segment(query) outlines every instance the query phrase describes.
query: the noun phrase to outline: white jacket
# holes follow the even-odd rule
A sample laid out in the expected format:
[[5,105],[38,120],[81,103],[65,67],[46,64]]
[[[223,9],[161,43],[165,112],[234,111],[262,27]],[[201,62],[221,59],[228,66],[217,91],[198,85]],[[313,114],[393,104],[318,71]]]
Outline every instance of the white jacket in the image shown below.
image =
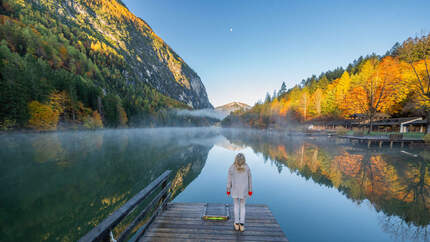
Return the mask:
[[234,165],[235,164],[232,164],[229,169],[228,173],[227,186],[227,191],[232,193],[231,194],[232,198],[239,198],[243,199],[248,197],[248,191],[252,191],[252,178],[250,169],[246,163],[245,166],[245,170],[241,172],[237,171],[237,170]]

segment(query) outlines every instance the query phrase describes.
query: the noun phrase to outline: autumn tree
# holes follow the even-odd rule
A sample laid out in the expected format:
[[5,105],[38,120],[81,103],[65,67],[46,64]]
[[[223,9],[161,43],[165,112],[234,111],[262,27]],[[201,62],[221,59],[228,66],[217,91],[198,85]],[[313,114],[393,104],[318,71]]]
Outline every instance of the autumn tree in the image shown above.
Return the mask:
[[403,43],[398,50],[399,58],[407,63],[414,76],[413,81],[420,99],[420,104],[424,109],[426,113],[427,121],[427,133],[430,133],[430,73],[429,69],[430,45],[430,33],[429,35],[414,38],[410,38]]
[[346,109],[349,114],[358,113],[365,114],[369,120],[369,132],[372,131],[374,118],[377,112],[384,112],[390,108],[394,103],[400,101],[402,96],[396,89],[399,87],[400,80],[400,76],[397,71],[399,67],[395,60],[391,57],[386,57],[381,62],[374,58],[369,60],[364,63],[359,73],[353,77],[354,80],[348,97],[345,103]]
[[119,113],[119,122],[120,126],[124,127],[127,126],[128,118],[126,113],[123,107],[122,107],[119,103],[117,108]]
[[323,97],[323,93],[321,89],[319,88],[317,88],[315,92],[312,94],[312,98],[311,96],[313,110],[316,116],[319,117],[321,114],[321,105]]
[[97,111],[93,111],[92,115],[85,118],[84,121],[83,126],[88,129],[94,129],[103,128],[103,126],[102,119],[100,115]]
[[345,71],[340,78],[336,80],[336,87],[335,91],[336,103],[337,107],[345,113],[348,108],[346,105],[347,104],[346,100],[350,90],[351,83],[351,79],[349,73]]
[[59,116],[58,112],[54,111],[51,107],[50,105],[43,104],[37,101],[33,101],[28,104],[29,114],[30,112],[30,118],[28,122],[29,127],[30,127],[37,130],[55,130],[57,125]]
[[330,116],[337,116],[339,112],[338,109],[336,102],[336,87],[335,83],[330,83],[326,88],[325,94],[324,97],[325,97],[322,102],[321,111],[323,115]]
[[301,99],[300,112],[302,115],[303,120],[306,121],[308,117],[307,115],[309,111],[309,106],[310,102],[309,93],[307,89],[303,89],[302,92]]

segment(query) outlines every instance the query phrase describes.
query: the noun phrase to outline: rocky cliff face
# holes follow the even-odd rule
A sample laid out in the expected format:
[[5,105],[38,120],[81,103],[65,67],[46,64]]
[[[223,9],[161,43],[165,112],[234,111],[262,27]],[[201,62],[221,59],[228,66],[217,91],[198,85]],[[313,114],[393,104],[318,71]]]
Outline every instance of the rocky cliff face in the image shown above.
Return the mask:
[[163,94],[182,102],[193,108],[199,109],[204,108],[212,108],[207,96],[205,88],[199,76],[159,37],[153,31],[147,23],[130,12],[120,0],[63,0],[59,1],[43,0],[20,0],[21,4],[32,4],[46,9],[47,14],[54,15],[61,21],[70,26],[80,26],[84,33],[88,34],[90,39],[93,39],[94,51],[107,52],[113,55],[120,56],[128,66],[120,75],[124,75],[130,84],[142,82],[149,84]]

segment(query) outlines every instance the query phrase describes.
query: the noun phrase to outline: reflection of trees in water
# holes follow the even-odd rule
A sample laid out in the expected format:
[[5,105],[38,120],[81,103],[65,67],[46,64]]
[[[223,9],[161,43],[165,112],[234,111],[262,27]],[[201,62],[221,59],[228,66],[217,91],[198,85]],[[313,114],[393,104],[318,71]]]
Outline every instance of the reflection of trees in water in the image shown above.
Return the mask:
[[285,165],[293,172],[307,179],[311,179],[320,184],[331,187],[335,187],[347,197],[359,204],[367,198],[377,211],[382,211],[387,218],[383,219],[389,224],[399,218],[398,228],[392,231],[403,231],[405,226],[411,229],[402,234],[408,233],[409,238],[422,237],[427,235],[430,219],[430,184],[429,163],[423,155],[419,158],[411,158],[394,153],[353,148],[330,144],[327,139],[311,141],[278,136],[272,137],[264,133],[257,135],[250,133],[242,133],[227,133],[226,137],[233,143],[246,144],[253,148],[254,152],[262,154],[273,162],[276,166]]
[[416,241],[430,241],[430,226],[414,226],[400,218],[395,216],[388,216],[383,214],[378,217],[379,219],[379,223],[383,230],[391,235],[392,239],[398,241],[405,241],[409,240]]
[[199,174],[205,163],[211,146],[192,142],[197,134],[189,134],[173,132],[159,132],[138,130],[115,131],[75,132],[23,135],[0,137],[0,156],[5,159],[0,164],[1,191],[9,191],[0,195],[2,220],[0,222],[0,233],[5,241],[75,240],[105,218],[167,169],[171,169],[178,182],[174,185],[175,196],[181,191]]

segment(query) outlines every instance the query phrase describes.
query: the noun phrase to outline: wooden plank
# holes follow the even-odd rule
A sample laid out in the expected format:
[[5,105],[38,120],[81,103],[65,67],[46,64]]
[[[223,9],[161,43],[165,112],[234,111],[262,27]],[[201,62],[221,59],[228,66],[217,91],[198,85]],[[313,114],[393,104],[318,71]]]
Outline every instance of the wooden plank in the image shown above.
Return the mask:
[[[198,228],[200,229],[192,228],[157,228],[156,231],[158,232],[162,232],[167,234],[170,233],[182,233],[180,234],[186,233],[190,234],[193,233],[214,234],[219,234],[234,235],[238,233],[238,232],[233,229],[233,227],[227,230],[225,229],[214,229],[216,230],[211,229],[203,228],[205,229]],[[246,235],[252,235],[279,236],[284,236],[284,233],[281,231],[261,231],[250,230],[248,227],[246,230]]]
[[232,235],[226,235],[204,234],[171,234],[157,233],[149,232],[142,237],[150,238],[149,237],[169,238],[174,239],[172,238],[179,239],[188,239],[193,241],[197,239],[198,240],[205,239],[230,240],[239,239],[243,240],[264,241],[287,241],[287,239],[283,236],[260,236],[246,235],[245,232],[236,232],[236,234]]
[[[167,221],[165,222],[172,221],[189,221],[204,222],[201,217],[200,215],[194,217],[176,216],[166,216],[162,215],[164,216],[158,216],[157,219],[159,221]],[[277,223],[276,219],[271,216],[258,216],[260,217],[254,216],[246,216],[245,219],[247,221],[259,221],[267,223],[267,222],[276,223]],[[219,223],[224,221],[205,221],[208,222],[217,222]],[[235,218],[230,218],[230,220],[233,220]]]
[[[233,223],[218,225],[203,224],[197,225],[175,224],[162,223],[158,223],[154,222],[153,225],[152,229],[166,228],[191,229],[200,229],[221,230],[232,230],[233,228]],[[280,227],[266,227],[254,226],[246,225],[246,229],[250,231],[266,231],[279,232],[283,232]]]
[[[161,216],[166,217],[202,217],[200,216],[204,213],[200,212],[183,212],[171,211],[167,211],[166,213]],[[246,217],[272,217],[273,219],[273,215],[271,213],[259,212],[252,212],[246,211]],[[216,214],[220,214],[221,216],[221,213],[216,213],[209,211],[206,213],[211,215]],[[228,213],[233,214],[233,210]]]
[[192,211],[190,212],[195,211],[200,211],[204,210],[204,207],[187,208],[183,207],[167,207],[167,211]]
[[[183,212],[168,210],[164,212],[162,216],[170,217],[168,216],[175,217],[199,217],[201,214],[202,216],[202,211],[196,212],[191,212],[181,211]],[[249,217],[257,217],[261,216],[268,217],[273,217],[272,213],[266,212],[250,211],[246,210],[246,216]],[[233,211],[229,210],[230,214],[233,214]],[[214,211],[208,211],[207,214],[209,214]]]
[[283,236],[251,236],[245,235],[246,231],[242,233],[239,232],[238,231],[236,235],[224,235],[202,234],[168,234],[153,232],[148,232],[142,237],[152,237],[169,238],[190,239],[192,240],[197,239],[209,239],[228,240],[232,240],[236,239],[240,237],[243,241],[248,239],[256,241],[287,241],[287,239]]
[[211,239],[226,240],[235,239],[240,237],[243,240],[247,239],[257,241],[286,241],[286,239],[284,235],[279,236],[257,235],[251,235],[245,234],[246,230],[245,232],[236,232],[233,234],[207,234],[203,233],[187,234],[181,234],[175,233],[177,234],[155,233],[148,233],[148,235],[143,236],[146,237],[151,237],[170,238],[174,238],[194,240],[199,239]]
[[[173,216],[175,217],[170,216],[168,217],[164,216],[160,216],[156,219],[160,219],[157,221],[169,221],[173,220],[184,221],[200,221],[203,219],[200,217],[185,217]],[[262,218],[254,217],[250,217],[246,216],[245,219],[247,223],[250,222],[272,223],[277,223],[275,219],[272,217],[260,217]],[[223,222],[221,221],[208,221],[211,222]]]
[[175,202],[173,203],[169,203],[168,207],[169,206],[178,206],[191,207],[195,207],[199,206],[203,207],[206,203],[193,203],[183,202],[185,203],[179,202]]
[[[159,218],[172,219],[191,219],[189,218],[196,219],[201,219],[201,214],[164,214],[160,216],[159,217]],[[274,219],[273,216],[272,216],[268,214],[252,214],[246,213],[246,219],[253,219],[258,220],[256,219],[267,220]]]
[[[182,224],[195,225],[204,224],[208,225],[209,224],[215,226],[218,224],[221,224],[223,222],[218,222],[200,221],[172,221],[166,220],[162,221],[157,219],[153,222],[160,223],[178,224]],[[281,227],[276,223],[247,223],[246,221],[246,226],[267,227]],[[231,224],[233,223],[231,222],[230,222]]]
[[[189,212],[193,212],[202,211],[206,208],[202,207],[192,208],[176,207],[167,207],[167,211]],[[262,212],[270,212],[270,210],[266,208],[258,207],[253,207],[245,206],[245,209],[249,211]],[[211,210],[222,210],[226,208],[222,207],[212,207],[208,209]],[[229,210],[232,211],[233,211],[234,207],[233,206],[229,206]]]
[[[146,242],[148,241],[153,242],[190,242],[190,240],[188,239],[169,238],[163,238],[157,237],[151,236],[153,237],[143,237],[141,241]],[[212,239],[201,239],[203,240],[196,239],[192,241],[203,242],[227,242],[246,241],[240,238],[236,238],[232,240]],[[250,240],[248,238],[247,242],[256,242],[258,241]]]
[[[180,207],[169,205],[171,206],[167,206],[167,209],[169,209],[185,211],[191,210],[192,211],[196,210],[200,210],[204,209],[205,206],[192,207],[178,206]],[[250,205],[246,205],[245,208],[250,210],[261,211],[271,211],[266,207],[259,207]],[[211,206],[211,209],[220,209],[224,208],[224,206]],[[228,204],[229,209],[233,209],[234,206],[232,204]]]
[[[170,203],[169,202],[168,207],[198,207],[198,206],[202,207],[207,203],[191,203],[173,202],[175,203]],[[261,207],[268,208],[268,206],[264,204],[246,204],[247,207]],[[211,203],[211,206],[224,206],[224,203]],[[231,204],[230,206],[232,206]]]

